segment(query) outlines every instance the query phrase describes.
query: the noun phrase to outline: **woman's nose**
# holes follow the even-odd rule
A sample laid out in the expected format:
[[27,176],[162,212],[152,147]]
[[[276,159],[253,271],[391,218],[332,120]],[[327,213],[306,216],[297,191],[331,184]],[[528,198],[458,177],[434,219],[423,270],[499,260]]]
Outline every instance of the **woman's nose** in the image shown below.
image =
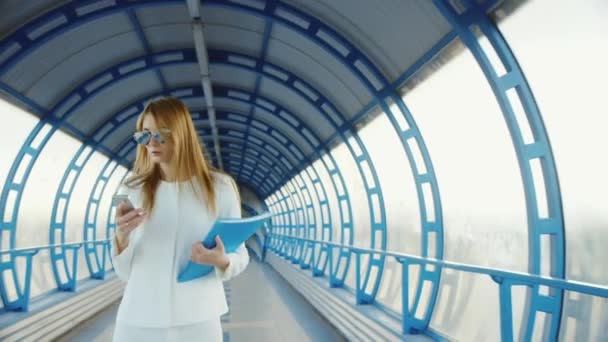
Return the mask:
[[156,138],[152,137],[149,142],[149,145],[152,146],[156,146],[160,145],[160,144]]

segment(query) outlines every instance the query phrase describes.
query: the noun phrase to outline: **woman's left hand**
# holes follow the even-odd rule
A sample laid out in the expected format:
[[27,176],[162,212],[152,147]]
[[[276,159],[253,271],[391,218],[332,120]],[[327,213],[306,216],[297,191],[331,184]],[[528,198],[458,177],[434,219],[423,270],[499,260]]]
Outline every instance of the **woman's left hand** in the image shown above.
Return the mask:
[[216,236],[215,243],[216,241],[216,245],[213,249],[208,249],[199,241],[194,243],[192,247],[191,260],[197,263],[203,264],[212,265],[224,270],[229,266],[230,262],[229,258],[225,252],[225,248],[219,236]]

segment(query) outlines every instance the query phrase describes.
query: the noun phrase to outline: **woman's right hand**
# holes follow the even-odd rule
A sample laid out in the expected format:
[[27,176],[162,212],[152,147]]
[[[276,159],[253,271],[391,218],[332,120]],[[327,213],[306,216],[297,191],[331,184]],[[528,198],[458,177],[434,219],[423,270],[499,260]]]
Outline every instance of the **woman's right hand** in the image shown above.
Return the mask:
[[118,205],[117,207],[115,219],[117,229],[116,230],[116,235],[118,239],[122,242],[124,242],[131,232],[140,225],[147,216],[147,215],[142,208],[134,209],[131,208],[123,202]]

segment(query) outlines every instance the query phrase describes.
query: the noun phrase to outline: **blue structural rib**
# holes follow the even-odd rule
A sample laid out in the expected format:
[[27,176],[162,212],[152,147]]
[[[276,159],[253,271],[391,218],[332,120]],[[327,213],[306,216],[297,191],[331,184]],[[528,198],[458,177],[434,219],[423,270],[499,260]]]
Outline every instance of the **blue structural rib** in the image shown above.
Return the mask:
[[[317,19],[293,7],[278,1],[272,1],[262,10],[254,6],[226,1],[209,1],[205,4],[212,6],[224,6],[262,17],[287,26],[305,36],[331,53],[360,79],[375,96],[374,103],[365,107],[368,109],[380,102],[379,99],[391,93],[400,107],[404,107],[400,99],[372,62],[353,45],[335,31]],[[33,51],[49,39],[77,26],[107,15],[111,15],[123,10],[140,7],[170,5],[176,4],[176,1],[149,1],[145,3],[129,3],[120,1],[115,3],[108,3],[98,7],[82,9],[87,5],[70,3],[55,10],[47,16],[42,17],[18,31],[3,42],[4,46],[10,47],[13,53],[7,54],[0,70],[0,76],[11,63]],[[373,257],[369,265],[363,288],[357,290],[361,303],[371,302],[375,298],[382,273],[383,255],[379,258]],[[378,226],[372,221],[372,230],[377,230],[380,234],[372,233],[372,247],[386,247],[386,230],[383,212]],[[430,172],[425,181],[430,184],[434,195],[432,199],[436,213],[440,213],[439,200],[434,174]],[[419,143],[422,139],[417,129],[408,133],[417,140],[426,164],[430,163],[424,144]],[[438,257],[442,257],[442,222],[438,222],[435,228],[437,235]],[[381,196],[381,191],[377,187],[378,193],[368,191],[368,201],[371,210]],[[58,17],[64,19],[61,23],[41,29],[43,25]],[[377,268],[375,279],[370,282],[371,291],[366,291],[372,268]],[[38,29],[38,36],[32,39],[26,35],[32,29]],[[362,158],[356,159],[359,170],[367,154],[364,150]],[[428,239],[426,232],[423,236],[423,251],[426,251],[425,243]],[[419,198],[422,203],[427,199],[418,191]],[[432,286],[432,298],[436,297],[436,286]],[[395,125],[392,113],[387,112],[393,125]],[[338,285],[343,277],[333,277]],[[428,280],[436,284],[438,277]],[[348,121],[341,126],[348,128]],[[325,40],[327,36],[332,37],[331,41]],[[418,294],[423,280],[421,277]],[[379,235],[379,241],[373,240]],[[372,178],[377,178],[373,171]],[[401,138],[404,145],[406,139]],[[406,146],[406,154],[410,152]],[[367,187],[367,179],[363,178]],[[379,207],[383,210],[383,203]],[[421,204],[421,209],[426,206]],[[367,167],[373,167],[371,163]],[[338,263],[342,258],[342,253]]]
[[[304,230],[306,225],[303,208],[301,206],[301,202],[299,198],[299,194],[296,194],[292,188],[289,181],[284,186],[284,190],[287,196],[291,211],[290,215],[294,218],[295,224],[291,231],[291,235],[300,237],[300,232]],[[295,264],[299,263],[301,256],[299,255],[300,251],[299,245],[300,245],[299,241],[291,240],[290,243],[291,254],[290,257],[291,262]]]
[[[0,200],[0,211],[6,213],[11,212],[12,216],[0,222],[1,230],[0,238],[8,235],[10,240],[9,248],[14,250],[18,214],[24,188],[35,162],[51,137],[62,124],[65,118],[57,118],[52,110],[43,114],[44,116],[27,137],[12,165],[2,191],[2,196]],[[0,293],[6,308],[12,310],[26,310],[29,297],[29,281],[22,287],[19,281],[15,261],[12,254],[9,254],[8,260],[3,260],[3,273],[8,272],[10,276],[6,277],[0,277]],[[51,249],[51,263],[59,290],[73,290],[75,282],[76,257],[75,252],[81,245],[71,245]],[[68,180],[65,174],[58,191],[62,191],[53,207],[54,223],[51,227],[51,244],[53,244],[58,234],[64,244],[65,240],[65,219],[69,201],[69,197],[77,179],[72,177]],[[16,300],[8,297],[6,280],[12,280],[14,288],[18,289]],[[85,154],[83,159],[74,159],[70,169],[80,172],[84,166],[84,162],[78,162],[90,157]],[[110,157],[124,164],[124,161],[109,150],[103,149]],[[72,263],[68,264],[66,257],[69,250],[73,254]],[[27,266],[26,273],[31,272],[31,266]],[[85,144],[80,151],[84,150]],[[89,144],[90,140],[84,143]],[[5,230],[9,234],[4,234]]]
[[269,196],[268,195],[266,203],[271,211],[272,211],[274,215],[271,220],[272,223],[271,236],[269,247],[272,251],[278,254],[279,236],[273,235],[275,232],[278,233],[282,231],[282,218],[280,215],[279,209],[276,204],[277,200],[276,196],[277,195],[273,194]]
[[[265,27],[263,37],[261,45],[261,50],[258,58],[257,59],[256,68],[259,70],[265,62],[266,57],[268,49],[270,38],[270,34],[272,30],[273,22],[266,20]],[[255,101],[259,92],[262,77],[262,73],[258,73],[256,76],[254,88],[253,93],[253,101]],[[249,114],[247,125],[248,126],[245,133],[245,140],[248,141],[248,137],[250,133],[249,127],[251,127],[251,123],[250,120],[253,119],[255,113],[253,105],[250,109]],[[237,175],[237,179],[241,176],[242,164]],[[245,146],[244,153],[245,155],[247,152],[247,146]],[[268,10],[271,10],[270,5],[267,5]]]
[[[332,29],[315,18],[293,7],[278,1],[267,1],[263,9],[253,6],[225,1],[207,1],[206,6],[227,6],[232,9],[263,17],[268,23],[278,22],[289,27],[306,36],[332,53],[352,71],[371,89],[380,90],[385,82],[382,76],[374,64],[370,62],[364,54],[360,52],[351,44]],[[58,8],[47,16],[43,16],[16,32],[2,43],[6,46],[17,46],[0,67],[0,74],[20,57],[24,57],[40,46],[46,41],[70,29],[101,17],[114,14],[125,10],[130,11],[135,8],[152,6],[173,5],[176,1],[151,1],[144,3],[129,3],[121,1],[88,8],[84,5],[72,3]],[[374,299],[381,277],[382,269],[377,261],[370,263],[366,277],[366,284],[372,269],[378,267],[371,294],[367,294],[363,288],[360,292],[363,303]],[[376,247],[376,231],[380,232],[380,244],[385,246],[386,234],[385,214],[382,212],[376,220],[372,220],[372,247]],[[382,194],[379,187],[368,193],[368,201],[372,218],[374,215],[372,208],[378,201],[382,202]],[[372,168],[372,178],[376,178],[372,163],[362,166],[363,159],[368,159],[367,153],[363,150],[363,155],[356,159],[359,170],[367,187],[369,182],[361,172],[361,168]],[[340,285],[343,281],[347,268],[342,275],[332,275],[334,285]],[[62,22],[43,28],[44,24],[59,17],[64,19]],[[38,34],[36,38],[27,37],[27,32],[34,28],[38,29]],[[348,264],[350,258],[340,254],[338,265],[344,261]],[[131,19],[136,30],[140,27],[135,19],[131,13]],[[332,41],[324,40],[325,33],[332,37]],[[349,51],[347,55],[340,55],[344,47]],[[349,228],[348,224],[353,224],[351,219],[347,225],[342,225],[343,229]],[[340,199],[350,205],[348,198]],[[347,238],[352,239],[352,228]],[[381,212],[385,206],[380,205]],[[287,12],[291,15],[281,15]],[[356,133],[351,133],[357,139]],[[374,185],[379,183],[374,179]],[[298,21],[291,21],[296,17]],[[353,149],[349,146],[351,153]],[[339,129],[340,134],[344,133]],[[351,216],[350,211],[347,216]]]
[[[282,140],[279,144],[287,142],[288,145],[291,144],[286,137],[282,133],[271,127],[266,125],[267,130],[262,132],[264,133],[259,136],[264,136],[273,137],[277,136]],[[132,106],[127,106],[120,113],[110,116],[113,118],[119,116],[123,119],[121,122],[125,122],[138,113],[138,111],[132,109]],[[201,96],[200,92],[197,92],[197,88],[186,88],[182,89],[174,90],[173,94],[182,96],[183,98],[197,96]],[[233,100],[240,101],[244,101],[242,98],[243,92],[239,91],[237,94],[234,90],[231,94],[231,89],[219,89],[223,91],[217,92],[215,93],[220,97],[224,94]],[[113,123],[111,118],[108,123],[100,125],[100,131],[107,131],[106,127],[111,123],[113,128],[117,128],[117,123]],[[295,145],[289,149],[298,151],[299,149]],[[121,150],[118,155],[126,155],[126,151]],[[225,115],[235,117],[237,117],[237,115],[233,113]],[[240,119],[235,119],[234,122],[243,122],[242,118]],[[225,135],[229,136],[235,136],[228,131]],[[318,180],[318,175],[315,175],[313,181]],[[131,113],[131,116],[121,114],[127,113]],[[273,103],[266,99],[264,100],[268,103]],[[304,155],[300,150],[299,154],[303,156]],[[146,99],[154,96],[154,95],[146,97]],[[257,127],[262,126],[258,123]],[[218,119],[222,119],[221,115]],[[280,110],[282,108],[276,107]]]
[[[305,208],[305,217],[307,221],[304,229],[303,236],[309,239],[316,239],[317,223],[317,216],[312,202],[312,198],[309,190],[299,174],[295,179],[295,188],[299,190],[303,197]],[[312,262],[314,250],[314,245],[304,242],[301,246],[301,254],[300,267],[303,269],[309,269]]]
[[[296,180],[294,179],[286,183],[288,191],[290,192],[290,197],[296,209],[296,214],[299,224],[295,233],[299,237],[305,237],[307,229],[308,223],[306,212],[304,208],[303,203],[302,196],[293,183]],[[304,251],[304,244],[300,241],[296,241],[292,241],[295,247],[294,258],[292,262],[300,264],[302,263]]]
[[[102,242],[94,242],[86,243],[89,241],[97,241],[97,223],[100,201],[103,197],[108,184],[113,175],[118,169],[119,164],[109,158],[97,177],[88,199],[85,214],[84,228],[85,256],[89,273],[93,279],[105,279],[105,266],[109,249],[109,244]],[[132,142],[128,140],[119,145],[118,151],[122,151],[126,147],[134,148]],[[103,143],[103,140],[98,143]],[[105,236],[110,237],[110,235]]]
[[[561,196],[555,163],[548,136],[532,92],[516,59],[504,38],[494,23],[486,16],[486,8],[473,1],[465,0],[458,6],[443,0],[434,0],[435,5],[454,28],[462,41],[473,54],[495,94],[509,130],[518,160],[525,193],[528,223],[529,241],[529,272],[533,274],[542,274],[564,279],[565,273],[565,239],[563,214]],[[549,288],[535,284],[529,292],[520,336],[522,340],[531,341],[538,314],[542,312],[549,314],[551,318],[545,324],[545,337],[553,342],[558,339],[563,303],[563,289]],[[500,284],[501,326],[502,341],[514,341],[511,297],[511,287],[521,284],[514,282],[503,283],[500,278],[492,278]],[[476,33],[487,38],[494,53],[498,56],[505,71],[504,74],[490,61],[486,51],[480,45]],[[519,123],[513,110],[519,103],[525,112],[525,120]],[[549,256],[550,269],[541,269],[541,253]],[[526,141],[522,133],[527,125],[532,133],[531,141]],[[538,197],[546,197],[547,208],[542,208]],[[543,251],[543,240],[550,241],[548,250]],[[536,166],[541,171],[535,174],[532,168]]]
[[[106,232],[106,236],[109,237],[114,236],[116,228],[115,215],[115,206],[111,205],[109,210],[108,211],[107,215]],[[129,172],[125,172],[125,173],[121,179],[120,183],[123,183],[128,176],[129,176]],[[108,242],[107,247],[108,256],[110,252],[111,254],[110,246],[110,242]],[[112,265],[112,262],[110,258],[110,262]],[[105,266],[104,268],[104,273],[105,271]]]
[[284,228],[285,236],[282,242],[281,255],[289,260],[291,257],[292,249],[291,240],[285,237],[294,235],[293,234],[292,230],[295,229],[296,221],[292,211],[289,206],[289,199],[283,188],[279,188],[278,192],[279,194],[279,204],[282,210],[282,214],[284,218]]
[[[177,51],[171,51],[124,62],[115,67],[110,70],[104,70],[85,82],[75,90],[58,103],[57,107],[61,117],[61,122],[64,122],[82,103],[86,102],[87,97],[93,96],[97,93],[105,89],[121,79],[146,70],[146,68],[140,69],[124,68],[143,61],[144,65],[151,64],[157,67],[161,65],[169,65],[179,62],[194,62],[196,57],[193,50],[185,50],[182,55]],[[51,225],[51,241],[55,242],[57,232],[61,232],[65,225],[59,217],[58,210],[67,209],[67,205],[58,208],[58,203],[66,201],[69,203],[71,193],[63,194],[58,194],[56,197],[54,215]],[[75,286],[75,279],[73,273],[66,268],[66,272],[69,278],[67,282],[63,282],[58,270],[54,268],[56,278],[60,284],[60,288],[71,289]],[[113,80],[97,87],[86,87],[87,84],[99,84],[95,81],[109,73],[114,76]],[[60,187],[60,190],[67,178],[66,174],[75,173],[75,180],[80,174],[81,168],[74,171],[68,169]],[[106,125],[96,130],[105,133],[113,128]],[[58,253],[53,256],[59,261],[65,257],[65,253]],[[73,104],[65,111],[66,103]],[[64,241],[64,234],[61,233],[61,241]],[[81,150],[74,159],[78,160]],[[80,100],[73,105],[75,98]],[[126,72],[121,72],[121,70],[130,70]],[[157,62],[161,58],[163,62]]]

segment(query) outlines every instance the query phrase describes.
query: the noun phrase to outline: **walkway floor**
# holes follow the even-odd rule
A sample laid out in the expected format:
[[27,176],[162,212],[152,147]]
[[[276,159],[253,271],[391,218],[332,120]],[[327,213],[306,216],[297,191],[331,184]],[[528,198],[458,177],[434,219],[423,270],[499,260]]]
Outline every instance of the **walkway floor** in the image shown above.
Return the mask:
[[[343,337],[328,323],[320,316],[310,304],[268,265],[260,263],[252,258],[250,264],[243,274],[224,284],[231,312],[222,317],[222,322],[225,342],[288,341],[344,341]],[[105,342],[111,341],[114,328],[114,323],[119,303],[118,301],[105,310],[58,340],[62,342],[68,341]]]

